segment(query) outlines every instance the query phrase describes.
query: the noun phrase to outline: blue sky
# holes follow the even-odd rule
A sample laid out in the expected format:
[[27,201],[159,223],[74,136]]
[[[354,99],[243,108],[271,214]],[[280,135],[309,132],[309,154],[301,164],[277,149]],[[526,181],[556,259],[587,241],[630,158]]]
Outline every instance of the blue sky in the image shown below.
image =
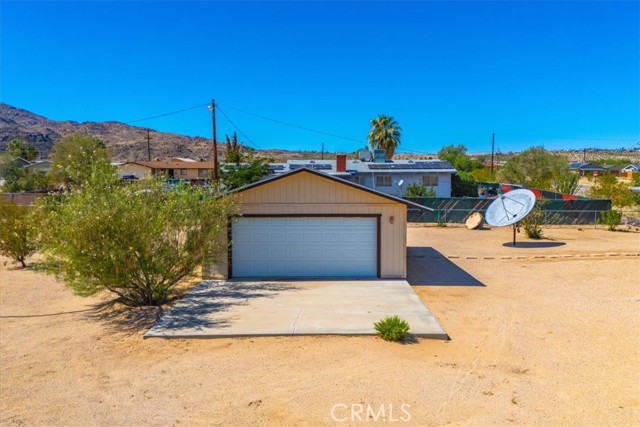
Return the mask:
[[[326,150],[350,152],[365,145],[370,119],[380,114],[391,114],[403,128],[401,152],[432,153],[447,144],[465,144],[472,153],[490,151],[492,131],[496,133],[496,147],[504,152],[541,144],[550,149],[598,147],[635,147],[640,138],[640,2],[389,2],[123,2],[30,2],[5,0],[0,3],[1,70],[0,101],[58,120],[127,122],[208,103],[213,96],[236,126],[259,148],[319,149],[324,141]],[[158,130],[211,137],[210,112],[204,107],[134,124]],[[339,138],[306,131],[256,117],[258,115],[343,137]],[[218,138],[235,130],[222,114],[218,113]]]

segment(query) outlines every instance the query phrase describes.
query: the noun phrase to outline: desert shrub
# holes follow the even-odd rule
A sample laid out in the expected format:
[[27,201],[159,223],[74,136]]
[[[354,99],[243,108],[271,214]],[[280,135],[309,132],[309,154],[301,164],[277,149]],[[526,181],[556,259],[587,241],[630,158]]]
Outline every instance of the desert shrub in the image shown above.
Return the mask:
[[525,234],[532,239],[541,239],[543,236],[543,228],[542,228],[545,217],[545,213],[542,207],[543,203],[537,202],[531,211],[524,219],[520,221],[520,224],[524,230]]
[[483,167],[481,168],[474,169],[471,173],[475,181],[480,182],[496,182],[495,171],[492,173],[490,167]]
[[49,262],[58,266],[54,271],[79,295],[90,295],[105,290],[117,295],[122,303],[133,306],[158,305],[167,302],[175,293],[175,285],[184,278],[192,274],[205,258],[222,254],[226,249],[219,238],[234,208],[232,199],[215,195],[204,190],[183,185],[168,189],[160,180],[148,180],[126,185],[119,182],[113,169],[101,162],[94,162],[90,179],[79,190],[60,196],[56,199],[46,198],[39,207],[43,230],[41,243]]
[[405,198],[436,198],[436,193],[433,187],[427,187],[419,183],[410,183],[407,187],[405,194]]
[[630,184],[620,180],[616,176],[608,174],[603,174],[598,177],[589,192],[589,197],[611,199],[612,205],[618,207],[623,207],[632,206],[638,203],[637,195],[630,190]]
[[576,190],[577,190],[579,178],[578,174],[564,170],[556,173],[555,178],[552,184],[552,189],[555,191],[566,194],[575,194]]
[[34,254],[36,250],[36,232],[33,220],[28,207],[20,206],[0,198],[0,254],[21,263],[22,267],[26,267],[26,258]]
[[92,165],[97,161],[109,163],[108,153],[104,143],[99,139],[89,135],[74,134],[65,137],[53,145],[52,151],[50,157],[52,163],[50,169],[47,174],[49,179],[52,184],[62,186],[67,189],[77,189],[90,179],[92,171]]
[[598,223],[606,225],[609,231],[615,231],[616,226],[620,224],[622,217],[622,211],[612,209],[602,212],[599,219],[598,218]]
[[409,324],[398,316],[394,315],[395,316],[389,316],[383,319],[378,322],[374,323],[374,328],[377,332],[378,336],[387,341],[392,341],[396,342],[404,340],[407,336],[410,329]]
[[1,186],[3,192],[15,192],[44,190],[49,188],[48,178],[46,174],[28,169],[24,167],[20,159],[31,161],[35,160],[38,154],[34,147],[26,144],[20,140],[14,140],[9,143],[6,153],[0,154],[0,181],[4,181]]
[[526,187],[553,190],[562,190],[570,193],[577,181],[569,175],[569,167],[565,158],[560,155],[549,152],[542,147],[531,147],[514,156],[503,165],[498,173],[498,179],[502,182],[506,182],[521,185]]
[[220,178],[222,185],[225,190],[233,190],[261,180],[268,176],[271,172],[268,165],[268,160],[260,158],[256,159],[251,153],[249,155],[238,158],[246,163],[242,164],[229,164],[220,170]]

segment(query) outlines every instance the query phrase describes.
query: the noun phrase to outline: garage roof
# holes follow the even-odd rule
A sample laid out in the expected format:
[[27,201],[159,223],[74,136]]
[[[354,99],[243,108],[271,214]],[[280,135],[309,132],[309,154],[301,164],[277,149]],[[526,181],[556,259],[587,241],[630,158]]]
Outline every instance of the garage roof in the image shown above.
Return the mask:
[[433,212],[434,209],[400,198],[354,183],[347,181],[343,179],[310,169],[304,167],[292,171],[273,176],[237,189],[230,191],[229,194],[242,192],[246,190],[261,186],[287,177],[301,173],[307,173],[332,181],[361,190],[362,191],[373,194],[380,197],[391,200],[398,203],[403,204],[410,208]]

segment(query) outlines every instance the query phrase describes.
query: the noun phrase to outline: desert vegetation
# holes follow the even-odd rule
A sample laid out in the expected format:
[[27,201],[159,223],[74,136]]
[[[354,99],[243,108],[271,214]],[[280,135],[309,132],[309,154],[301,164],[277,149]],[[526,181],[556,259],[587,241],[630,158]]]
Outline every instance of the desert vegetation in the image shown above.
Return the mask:
[[13,203],[0,198],[0,254],[20,263],[22,267],[26,267],[26,259],[35,253],[37,248],[36,242],[37,234],[33,216],[27,207],[17,205]]
[[386,341],[398,342],[406,339],[410,329],[408,322],[396,315],[392,316],[386,317],[378,322],[374,323],[374,327],[379,337]]
[[216,257],[226,249],[218,238],[226,226],[228,217],[234,213],[232,198],[188,186],[167,187],[162,180],[145,180],[131,185],[119,182],[114,170],[105,162],[96,161],[92,164],[91,175],[78,191],[69,192],[59,196],[42,199],[37,209],[41,227],[40,246],[46,257],[50,272],[54,273],[79,295],[91,295],[104,290],[114,293],[123,304],[134,306],[164,304],[174,296],[174,289],[181,280],[188,276],[209,257]]

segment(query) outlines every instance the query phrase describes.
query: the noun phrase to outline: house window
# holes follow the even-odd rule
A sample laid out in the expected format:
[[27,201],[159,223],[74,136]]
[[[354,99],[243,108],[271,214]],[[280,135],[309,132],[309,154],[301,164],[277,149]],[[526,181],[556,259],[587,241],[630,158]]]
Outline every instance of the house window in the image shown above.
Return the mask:
[[391,176],[389,175],[377,175],[375,179],[376,185],[376,187],[390,187],[391,185]]
[[185,169],[180,169],[180,174],[181,176],[186,175],[187,175],[187,170]]
[[199,169],[198,172],[198,177],[201,178],[207,178],[208,176],[208,170],[206,169]]
[[363,175],[355,175],[354,180],[355,183],[361,185],[365,186],[365,176]]
[[436,175],[424,175],[422,179],[422,182],[425,187],[437,187],[438,185],[438,176]]

